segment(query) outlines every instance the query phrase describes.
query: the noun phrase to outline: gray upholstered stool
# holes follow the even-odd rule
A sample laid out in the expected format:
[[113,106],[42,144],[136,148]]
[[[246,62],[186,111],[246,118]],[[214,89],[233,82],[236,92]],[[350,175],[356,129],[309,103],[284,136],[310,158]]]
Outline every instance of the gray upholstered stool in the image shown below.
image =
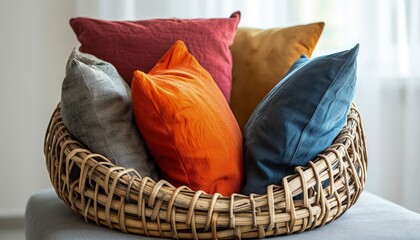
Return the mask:
[[[364,192],[357,203],[341,217],[333,222],[322,227],[309,231],[284,237],[274,237],[269,239],[338,239],[342,240],[349,239],[420,239],[420,215],[376,196],[368,192]],[[41,239],[45,240],[56,239],[156,239],[147,237],[128,234],[108,229],[102,226],[98,226],[93,223],[86,223],[83,218],[79,216],[63,203],[56,195],[53,189],[49,189],[35,194],[29,199],[27,206],[25,220],[25,230],[27,239]]]

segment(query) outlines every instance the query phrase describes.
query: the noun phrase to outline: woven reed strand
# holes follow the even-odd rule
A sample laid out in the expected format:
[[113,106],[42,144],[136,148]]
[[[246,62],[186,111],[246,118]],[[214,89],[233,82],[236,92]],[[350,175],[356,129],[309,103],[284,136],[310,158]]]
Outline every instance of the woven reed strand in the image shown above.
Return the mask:
[[[259,238],[305,231],[328,223],[340,216],[355,203],[364,188],[367,169],[367,154],[364,133],[359,113],[353,104],[349,113],[346,125],[331,146],[305,167],[297,167],[294,174],[284,178],[280,185],[271,185],[267,187],[267,194],[263,195],[252,194],[248,196],[235,194],[230,197],[223,197],[217,194],[210,195],[200,191],[195,192],[185,187],[176,188],[164,180],[156,182],[147,177],[141,177],[132,169],[126,169],[112,164],[106,157],[91,152],[73,137],[66,128],[61,119],[60,105],[58,105],[51,118],[45,137],[44,153],[51,182],[58,196],[69,206],[86,220],[125,232],[149,236],[182,239],[220,239],[243,238]],[[293,197],[298,195],[302,196],[297,200]]]

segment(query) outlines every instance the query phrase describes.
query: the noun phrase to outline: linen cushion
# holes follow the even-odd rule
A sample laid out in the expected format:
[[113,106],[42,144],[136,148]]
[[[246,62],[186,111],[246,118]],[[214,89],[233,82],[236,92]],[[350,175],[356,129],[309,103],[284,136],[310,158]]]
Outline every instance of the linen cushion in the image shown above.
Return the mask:
[[147,73],[172,45],[177,40],[183,40],[191,52],[201,64],[212,76],[228,101],[230,101],[232,78],[232,59],[229,47],[233,42],[240,16],[240,12],[235,12],[228,18],[198,19],[156,19],[136,21],[111,21],[79,17],[70,20],[71,26],[81,44],[80,51],[92,54],[113,64],[126,82],[131,85],[134,70],[140,70]]
[[143,176],[149,176],[155,180],[159,179],[158,168],[153,159],[149,156],[144,142],[137,128],[135,123],[131,105],[131,92],[129,86],[122,80],[114,66],[91,55],[82,53],[74,49],[69,58],[67,65],[67,72],[62,84],[61,107],[62,118],[69,131],[90,150],[95,153],[99,153],[105,156],[115,164],[127,168],[133,168]]
[[324,23],[319,22],[310,24],[295,26],[284,28],[276,28],[264,30],[260,29],[244,28],[239,28],[231,49],[233,60],[233,78],[231,99],[230,106],[241,128],[245,125],[254,109],[263,98],[284,76],[293,63],[303,54],[310,58],[324,27]]
[[244,152],[246,182],[242,192],[246,194],[255,193],[264,193],[269,184],[280,184],[283,177],[293,173],[294,167],[307,165],[310,160],[314,160],[317,154],[326,149],[333,141],[344,125],[355,92],[356,78],[356,59],[359,47],[357,44],[353,49],[309,60],[304,63],[289,74],[273,88],[257,107],[250,118],[244,129],[244,134],[245,154]]
[[208,72],[201,66],[182,41],[176,41],[175,43],[148,74],[140,71],[135,71],[132,86],[133,105],[136,122],[152,155],[160,167],[164,178],[176,186],[186,185],[194,190],[202,190],[212,194],[217,192],[227,196],[231,194],[240,192],[243,176],[243,148],[242,135],[238,125],[223,95]]

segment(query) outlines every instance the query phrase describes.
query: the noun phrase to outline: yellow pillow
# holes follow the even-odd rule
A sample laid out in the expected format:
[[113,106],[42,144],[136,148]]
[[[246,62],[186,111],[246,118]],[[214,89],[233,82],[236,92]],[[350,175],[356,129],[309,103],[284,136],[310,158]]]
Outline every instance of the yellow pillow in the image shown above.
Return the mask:
[[269,91],[281,80],[296,60],[303,54],[310,58],[324,27],[324,22],[320,22],[305,25],[294,26],[286,28],[277,28],[264,30],[247,28],[239,28],[232,46],[231,51],[233,59],[233,78],[231,99],[230,106],[242,130],[249,118],[255,108]]

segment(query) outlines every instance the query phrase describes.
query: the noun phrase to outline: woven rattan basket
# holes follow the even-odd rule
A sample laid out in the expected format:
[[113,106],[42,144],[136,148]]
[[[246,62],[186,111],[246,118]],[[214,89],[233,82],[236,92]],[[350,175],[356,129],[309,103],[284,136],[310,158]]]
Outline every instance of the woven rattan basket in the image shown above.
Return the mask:
[[240,238],[257,238],[299,232],[321,226],[339,217],[356,202],[364,187],[367,168],[367,156],[364,133],[358,111],[353,104],[348,116],[347,123],[332,145],[306,167],[296,167],[295,174],[283,178],[280,186],[272,185],[267,187],[267,195],[244,195],[234,194],[229,197],[222,197],[218,194],[210,195],[200,191],[195,192],[185,187],[176,188],[164,180],[156,182],[145,176],[141,177],[133,170],[113,165],[106,157],[90,152],[68,132],[61,119],[60,106],[57,107],[51,119],[45,138],[45,158],[51,181],[59,197],[69,206],[86,220],[125,232],[151,236],[181,239],[217,239]]

